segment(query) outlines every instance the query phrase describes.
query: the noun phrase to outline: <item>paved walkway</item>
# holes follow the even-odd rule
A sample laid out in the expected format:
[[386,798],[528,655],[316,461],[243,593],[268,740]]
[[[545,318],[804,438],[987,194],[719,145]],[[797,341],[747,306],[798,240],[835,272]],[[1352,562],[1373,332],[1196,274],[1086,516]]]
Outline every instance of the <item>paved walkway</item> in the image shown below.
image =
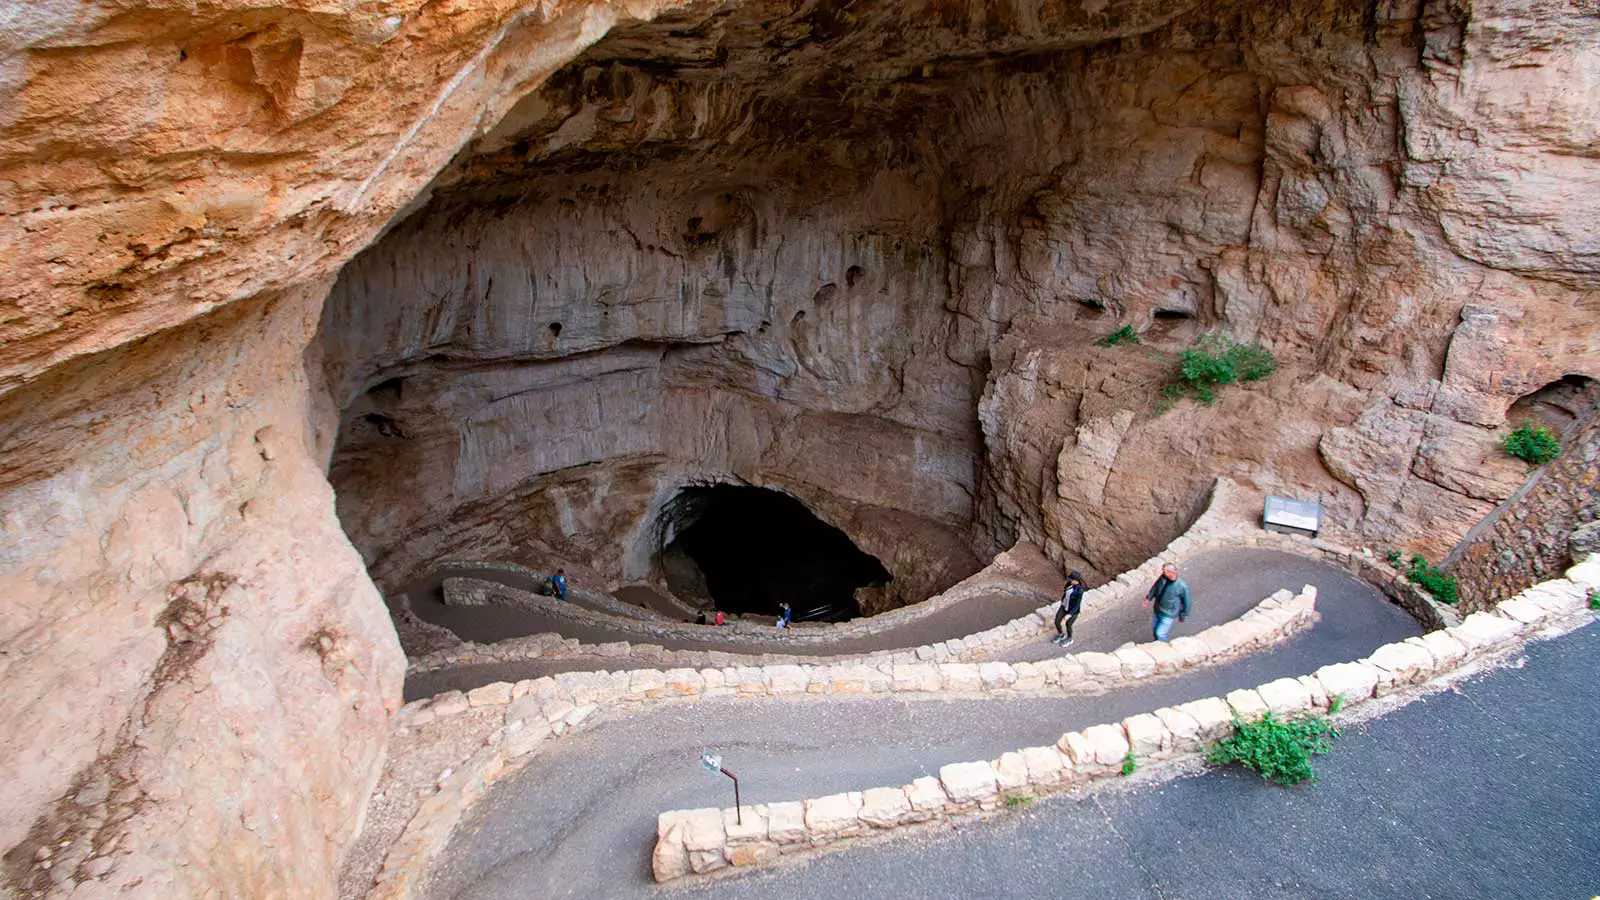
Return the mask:
[[[1195,613],[1172,633],[1178,636],[1232,620],[1280,588],[1298,591],[1304,584],[1315,584],[1325,592],[1372,592],[1363,582],[1332,566],[1296,555],[1268,549],[1240,548],[1206,552],[1187,562],[1180,574],[1190,585]],[[1038,604],[1021,597],[995,596],[973,598],[880,634],[838,641],[824,649],[808,648],[813,656],[865,653],[919,646],[975,633],[1032,612]],[[546,660],[479,664],[414,675],[406,681],[405,697],[408,702],[449,690],[466,690],[498,681],[514,681],[562,672],[617,668],[618,660],[602,658],[561,658]],[[1076,641],[1070,652],[1113,649],[1125,643],[1150,641],[1150,618],[1140,603],[1143,587],[1114,604],[1086,607],[1075,629]],[[548,617],[539,617],[541,630],[550,630],[591,643],[632,638]],[[670,649],[712,649],[730,652],[771,653],[781,649],[767,641],[745,645],[664,639],[660,643]],[[1064,652],[1043,639],[1035,645],[1015,649],[998,657],[1010,661],[1036,660]],[[519,610],[473,607],[474,614],[508,620],[531,615]],[[455,614],[462,610],[435,603],[439,610]],[[445,624],[431,610],[428,621]]]
[[[703,774],[697,762],[702,747],[715,746],[741,778],[747,802],[764,802],[909,782],[953,761],[990,758],[1022,746],[1053,743],[1063,731],[1316,669],[1323,664],[1359,658],[1378,645],[1419,631],[1413,621],[1361,582],[1336,580],[1328,567],[1320,624],[1271,652],[1103,696],[959,701],[884,699],[719,702],[670,707],[606,720],[577,736],[547,745],[529,768],[496,786],[462,824],[437,868],[429,897],[481,900],[533,897],[627,897],[653,894],[648,863],[658,811],[729,803],[727,780]],[[840,859],[839,883],[808,882],[816,866],[777,873],[768,897],[841,896],[861,893],[849,880],[849,860]],[[931,879],[921,883],[940,897],[961,896]],[[1049,845],[1032,850],[1049,860],[1057,847]],[[902,895],[901,889],[879,888],[889,896]]]
[[[1591,626],[1560,639],[1530,647],[1524,667],[1499,670],[1449,692],[1427,697],[1343,736],[1332,754],[1318,759],[1319,785],[1288,790],[1272,787],[1247,772],[1228,770],[1089,799],[1058,799],[976,826],[854,848],[806,863],[672,893],[683,900],[774,900],[798,897],[988,898],[1065,897],[1189,900],[1279,898],[1479,898],[1583,900],[1600,894],[1600,798],[1593,784],[1600,761],[1600,687],[1592,663],[1600,653],[1600,627]],[[636,885],[611,897],[644,896],[647,890]],[[496,893],[464,891],[458,897],[491,897]]]

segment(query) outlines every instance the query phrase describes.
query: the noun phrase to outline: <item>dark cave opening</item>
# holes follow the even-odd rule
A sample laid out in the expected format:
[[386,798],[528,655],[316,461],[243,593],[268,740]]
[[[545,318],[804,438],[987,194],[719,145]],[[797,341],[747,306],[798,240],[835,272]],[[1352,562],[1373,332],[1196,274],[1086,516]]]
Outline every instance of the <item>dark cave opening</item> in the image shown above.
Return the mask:
[[[780,601],[790,603],[795,621],[841,621],[861,615],[855,592],[858,588],[885,585],[892,577],[876,558],[860,550],[843,531],[820,520],[797,499],[771,489],[735,485],[684,488],[663,511],[667,539],[662,551],[663,559],[675,558],[679,565],[666,565],[669,588],[686,599],[701,593],[725,613],[777,616]],[[684,572],[686,559],[699,572]]]

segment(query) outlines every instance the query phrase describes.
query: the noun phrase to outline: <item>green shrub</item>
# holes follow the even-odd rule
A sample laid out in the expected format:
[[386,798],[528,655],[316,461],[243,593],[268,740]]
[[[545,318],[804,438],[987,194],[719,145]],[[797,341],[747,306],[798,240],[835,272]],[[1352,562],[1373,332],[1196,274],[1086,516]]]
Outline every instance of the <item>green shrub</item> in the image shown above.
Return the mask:
[[1214,401],[1216,388],[1228,384],[1261,380],[1276,370],[1276,361],[1269,351],[1257,344],[1239,344],[1220,334],[1210,333],[1199,338],[1195,344],[1181,353],[1178,382],[1170,386],[1167,393],[1168,400],[1184,394],[1208,405]]
[[1004,802],[1007,807],[1013,809],[1026,808],[1033,802],[1033,798],[1025,794],[1013,793],[1007,793],[1004,797]]
[[1600,610],[1600,590],[1592,591],[1591,592],[1588,597],[1588,607],[1592,610]]
[[1212,745],[1206,752],[1207,762],[1213,765],[1240,764],[1258,773],[1270,782],[1281,785],[1291,785],[1309,781],[1315,782],[1317,777],[1310,760],[1311,756],[1327,753],[1340,733],[1330,720],[1321,716],[1311,716],[1290,721],[1281,721],[1270,711],[1261,721],[1250,723],[1236,721],[1234,735]]
[[1458,586],[1456,581],[1430,565],[1420,556],[1412,556],[1410,566],[1406,574],[1407,579],[1432,595],[1435,600],[1453,606],[1458,600]]
[[1385,558],[1390,565],[1397,568],[1402,564],[1402,553],[1397,549],[1389,549],[1385,555]]
[[1329,711],[1330,716],[1339,714],[1343,708],[1345,701],[1344,693],[1334,695],[1330,700]]
[[1137,761],[1131,748],[1125,756],[1122,764],[1121,771],[1121,776],[1128,776],[1134,773],[1137,769]]
[[1506,453],[1534,465],[1542,465],[1557,458],[1561,450],[1558,438],[1546,428],[1529,422],[1526,422],[1500,440],[1499,445]]
[[1110,347],[1125,343],[1140,344],[1141,340],[1129,325],[1124,325],[1115,331],[1095,341],[1095,346]]

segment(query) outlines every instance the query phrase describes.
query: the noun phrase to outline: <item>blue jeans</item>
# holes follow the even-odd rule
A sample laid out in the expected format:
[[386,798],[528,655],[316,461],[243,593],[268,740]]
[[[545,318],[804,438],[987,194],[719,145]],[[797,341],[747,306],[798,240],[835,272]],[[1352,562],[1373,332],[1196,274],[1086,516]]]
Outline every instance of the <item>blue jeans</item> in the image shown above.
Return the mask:
[[1153,617],[1153,636],[1155,640],[1164,642],[1168,641],[1168,637],[1176,617],[1166,616],[1156,613]]

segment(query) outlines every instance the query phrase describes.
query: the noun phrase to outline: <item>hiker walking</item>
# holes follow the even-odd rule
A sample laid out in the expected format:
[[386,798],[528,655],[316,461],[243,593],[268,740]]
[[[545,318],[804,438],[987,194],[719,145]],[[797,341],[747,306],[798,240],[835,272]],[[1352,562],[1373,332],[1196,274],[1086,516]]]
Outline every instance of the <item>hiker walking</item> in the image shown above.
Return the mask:
[[1053,622],[1059,636],[1051,641],[1061,647],[1070,646],[1073,642],[1072,627],[1080,613],[1084,588],[1081,575],[1078,571],[1071,571]]
[[1166,642],[1175,619],[1182,623],[1190,613],[1190,599],[1187,584],[1178,576],[1175,564],[1168,562],[1163,564],[1162,573],[1147,593],[1143,606],[1147,608],[1153,607],[1152,633],[1155,640]]
[[777,620],[776,627],[785,629],[789,628],[792,620],[792,611],[790,605],[786,602],[780,602],[779,606],[780,612],[779,616]]
[[564,569],[558,568],[557,572],[548,579],[548,585],[553,596],[560,601],[567,601],[567,584]]

